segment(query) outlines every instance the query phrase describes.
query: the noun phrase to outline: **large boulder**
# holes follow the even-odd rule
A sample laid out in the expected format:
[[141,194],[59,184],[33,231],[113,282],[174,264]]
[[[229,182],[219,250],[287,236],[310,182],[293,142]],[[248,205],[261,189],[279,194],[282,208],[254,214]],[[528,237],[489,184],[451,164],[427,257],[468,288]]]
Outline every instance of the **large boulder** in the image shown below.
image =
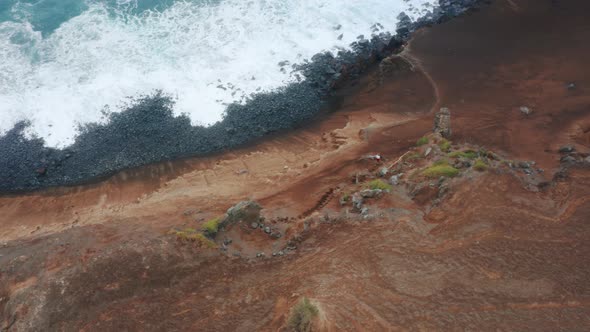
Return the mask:
[[225,217],[222,223],[223,226],[231,225],[239,222],[243,222],[249,225],[253,225],[255,223],[259,223],[260,219],[260,212],[262,208],[257,202],[253,201],[243,201],[228,209]]
[[449,108],[441,108],[440,111],[435,114],[434,125],[434,132],[439,134],[445,138],[450,138],[452,133],[451,128],[451,114]]

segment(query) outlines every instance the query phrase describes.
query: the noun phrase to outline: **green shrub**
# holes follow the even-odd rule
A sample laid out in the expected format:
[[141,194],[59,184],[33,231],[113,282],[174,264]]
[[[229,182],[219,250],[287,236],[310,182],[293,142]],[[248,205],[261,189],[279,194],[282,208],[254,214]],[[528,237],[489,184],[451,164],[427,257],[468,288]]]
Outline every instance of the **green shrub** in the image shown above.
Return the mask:
[[475,170],[480,171],[485,171],[488,167],[488,165],[481,159],[477,159],[474,164],[473,167]]
[[440,159],[433,162],[434,167],[435,166],[444,165],[448,165],[448,161],[445,159]]
[[197,231],[193,228],[187,228],[183,230],[172,230],[168,233],[175,235],[179,241],[192,242],[197,242],[200,246],[204,246],[210,248],[214,248],[218,246],[203,234]]
[[441,150],[441,151],[446,152],[450,151],[451,147],[451,142],[445,139],[442,139],[438,144]]
[[448,154],[448,157],[453,158],[460,158],[460,157],[469,159],[473,159],[477,158],[478,154],[478,153],[472,150],[466,150],[464,151],[455,151]]
[[370,181],[368,184],[368,188],[374,190],[378,189],[383,190],[391,190],[392,188],[392,186],[384,181],[379,179],[377,179]]
[[428,137],[424,136],[417,140],[416,144],[417,146],[421,146],[429,143],[429,141]]
[[422,154],[418,152],[414,152],[416,153],[412,153],[405,156],[404,159],[406,161],[411,161],[418,160],[423,158],[423,154]]
[[201,233],[198,233],[193,236],[194,240],[192,240],[198,242],[200,246],[204,246],[208,248],[215,248],[217,247],[216,243]]
[[422,171],[422,175],[423,175],[429,178],[435,178],[443,176],[448,177],[453,177],[459,174],[459,170],[445,163],[445,164],[434,165],[429,167]]
[[288,323],[289,327],[298,332],[307,332],[311,331],[313,318],[317,316],[319,312],[318,308],[310,302],[308,298],[304,298],[298,302],[292,310]]
[[202,229],[207,235],[211,236],[215,236],[219,229],[220,219],[221,218],[215,218],[206,222],[202,225]]

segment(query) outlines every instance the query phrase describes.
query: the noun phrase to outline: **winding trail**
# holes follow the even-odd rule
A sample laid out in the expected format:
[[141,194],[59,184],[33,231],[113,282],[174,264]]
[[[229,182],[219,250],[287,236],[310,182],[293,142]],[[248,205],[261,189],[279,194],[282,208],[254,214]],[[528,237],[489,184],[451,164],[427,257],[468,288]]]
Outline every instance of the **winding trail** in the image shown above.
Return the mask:
[[441,97],[441,93],[438,85],[429,72],[425,69],[420,60],[413,56],[411,48],[412,44],[412,39],[407,44],[403,51],[398,54],[398,56],[408,62],[412,67],[412,71],[415,67],[423,74],[430,83],[433,89],[435,98],[434,104],[432,106],[429,113],[432,114],[438,111],[442,102]]

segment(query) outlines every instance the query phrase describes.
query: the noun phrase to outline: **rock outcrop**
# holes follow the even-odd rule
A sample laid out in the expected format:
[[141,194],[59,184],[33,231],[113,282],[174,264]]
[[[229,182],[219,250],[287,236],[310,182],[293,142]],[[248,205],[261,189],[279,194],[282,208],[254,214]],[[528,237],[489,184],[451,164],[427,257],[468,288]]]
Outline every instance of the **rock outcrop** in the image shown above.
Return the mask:
[[440,109],[440,111],[435,114],[434,127],[434,132],[439,134],[445,138],[450,138],[452,133],[451,128],[451,114],[449,109],[445,107]]
[[260,212],[262,208],[257,202],[253,201],[243,201],[228,209],[225,217],[222,222],[222,226],[226,226],[240,222],[243,222],[249,225],[259,224],[260,218]]

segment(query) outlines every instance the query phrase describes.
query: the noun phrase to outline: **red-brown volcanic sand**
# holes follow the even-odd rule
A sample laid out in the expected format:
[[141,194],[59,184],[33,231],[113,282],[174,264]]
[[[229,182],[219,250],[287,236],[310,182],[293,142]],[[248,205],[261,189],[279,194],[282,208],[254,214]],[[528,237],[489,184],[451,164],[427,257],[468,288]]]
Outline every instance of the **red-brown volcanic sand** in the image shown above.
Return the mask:
[[[418,32],[403,53],[394,60],[398,68],[380,78],[380,69],[374,68],[355,85],[339,90],[336,110],[308,127],[221,155],[160,164],[123,172],[104,182],[82,187],[53,189],[26,195],[0,197],[0,327],[16,331],[82,330],[87,331],[156,330],[245,331],[285,329],[290,309],[304,295],[320,308],[314,329],[334,331],[349,330],[453,330],[582,331],[590,329],[590,169],[587,164],[571,168],[567,179],[552,182],[553,175],[560,167],[558,148],[571,143],[582,153],[590,151],[590,24],[585,16],[590,10],[588,1],[498,0],[482,10]],[[284,246],[287,236],[303,229],[301,214],[317,219],[341,211],[335,192],[350,185],[352,175],[373,165],[361,157],[378,152],[392,162],[414,145],[417,139],[432,130],[433,111],[443,106],[452,109],[453,142],[480,145],[508,159],[536,161],[547,184],[542,190],[529,186],[525,175],[492,170],[451,180],[451,190],[438,205],[427,200],[413,201],[401,186],[369,207],[383,214],[366,222],[356,216],[309,227],[295,251],[278,258],[269,255]],[[259,233],[232,230],[219,236],[234,239],[227,253],[180,243],[166,232],[173,227],[195,227],[245,198],[260,201],[267,220],[283,217],[295,219],[275,224],[288,235],[276,241]],[[523,105],[534,111],[528,117],[518,110]],[[267,258],[252,258],[262,250]],[[243,257],[233,256],[240,247]]]

